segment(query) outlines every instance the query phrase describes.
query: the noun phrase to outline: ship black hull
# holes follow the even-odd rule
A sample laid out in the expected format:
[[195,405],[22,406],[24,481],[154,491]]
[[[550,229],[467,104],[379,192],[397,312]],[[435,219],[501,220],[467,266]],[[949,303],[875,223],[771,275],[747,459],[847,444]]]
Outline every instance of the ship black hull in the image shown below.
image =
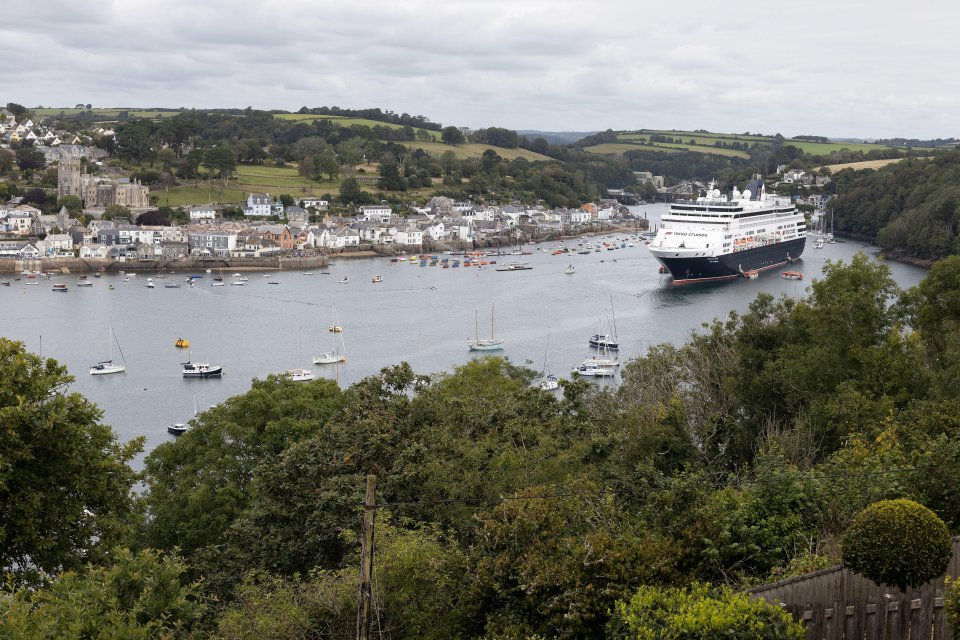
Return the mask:
[[806,238],[799,238],[794,240],[713,257],[681,257],[657,256],[657,259],[670,271],[675,285],[730,279],[743,277],[744,272],[772,269],[794,261],[800,257],[805,247]]

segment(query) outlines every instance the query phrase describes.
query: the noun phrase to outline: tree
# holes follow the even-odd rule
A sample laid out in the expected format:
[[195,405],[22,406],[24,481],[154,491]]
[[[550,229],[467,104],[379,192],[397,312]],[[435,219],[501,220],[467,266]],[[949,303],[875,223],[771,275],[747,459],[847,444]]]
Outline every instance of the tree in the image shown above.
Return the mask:
[[67,195],[59,198],[56,205],[58,209],[65,207],[71,215],[77,215],[82,211],[83,207],[82,200],[77,196]]
[[26,190],[23,195],[24,202],[32,203],[42,208],[48,203],[49,199],[46,190],[39,188],[32,188]]
[[226,186],[232,172],[236,169],[237,163],[236,156],[232,148],[227,145],[217,145],[206,150],[204,157],[203,164],[207,167],[209,171],[219,173],[221,184],[221,196]]
[[344,166],[350,167],[351,171],[354,167],[362,162],[364,156],[363,141],[361,137],[353,137],[338,144],[336,148],[337,154]]
[[381,164],[380,173],[380,177],[377,183],[378,188],[394,191],[405,191],[407,187],[406,181],[401,174],[398,165],[394,162]]
[[158,210],[153,210],[142,213],[138,216],[136,221],[138,225],[170,226],[171,222],[169,215],[165,212]]
[[454,126],[448,126],[443,129],[441,133],[441,138],[442,142],[452,145],[460,144],[465,142],[465,137],[462,131],[458,128]]
[[842,538],[844,566],[878,583],[895,586],[902,591],[919,586],[943,574],[952,556],[952,546],[950,533],[944,522],[928,508],[911,500],[900,499],[879,501],[864,509],[853,521]]
[[5,149],[0,149],[0,175],[6,174],[12,171],[16,157],[12,151]]
[[349,177],[342,181],[339,191],[339,199],[343,204],[361,202],[364,198],[364,193],[358,182],[355,178]]
[[199,620],[206,607],[198,597],[199,583],[185,582],[186,564],[178,558],[147,550],[135,554],[127,549],[117,549],[110,554],[108,563],[102,566],[89,566],[85,572],[70,571],[60,575],[49,584],[37,589],[21,588],[0,598],[0,619],[4,620],[2,636],[29,640],[58,637],[65,638],[124,638],[135,640],[157,638],[185,637]]
[[786,611],[743,593],[736,593],[727,587],[712,587],[702,584],[695,584],[688,588],[663,588],[652,586],[643,586],[627,601],[618,602],[608,630],[608,637],[643,640],[656,638],[671,639],[689,638],[716,639],[724,638],[750,640],[801,640],[807,636],[803,625],[794,621]]
[[0,503],[4,505],[0,527],[0,570],[26,578],[36,572],[54,573],[63,569],[72,569],[97,558],[122,535],[133,509],[131,489],[137,475],[127,464],[142,449],[143,437],[121,445],[110,428],[100,422],[102,412],[79,394],[65,392],[73,379],[58,362],[27,353],[22,343],[0,338],[0,415],[5,428],[0,431]]
[[118,205],[114,204],[106,207],[102,215],[102,219],[109,220],[113,220],[119,218],[128,220],[131,220],[131,210],[123,205]]
[[17,164],[22,171],[30,171],[44,168],[46,165],[44,154],[39,151],[31,147],[22,147],[16,151]]

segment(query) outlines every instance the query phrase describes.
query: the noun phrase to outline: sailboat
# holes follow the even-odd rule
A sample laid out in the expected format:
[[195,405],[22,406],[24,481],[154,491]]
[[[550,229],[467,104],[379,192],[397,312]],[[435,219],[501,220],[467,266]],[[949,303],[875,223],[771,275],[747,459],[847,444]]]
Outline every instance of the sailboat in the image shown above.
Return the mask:
[[[171,434],[177,436],[181,435],[189,429],[189,424],[177,423],[167,427],[167,431]],[[195,419],[199,413],[199,408],[196,394],[194,394],[195,413],[194,415]]]
[[211,282],[211,286],[226,286],[223,280],[222,267],[219,271],[219,275],[213,278],[213,281]]
[[552,391],[559,388],[559,380],[555,375],[546,373],[547,369],[547,364],[549,353],[549,336],[548,334],[547,343],[547,347],[545,353],[543,369],[541,373],[544,379],[540,382],[539,387],[541,390],[548,391]]
[[[333,323],[329,329],[332,336],[332,350],[328,352],[323,352],[313,357],[313,364],[337,364],[346,362],[345,354],[341,353],[340,348],[343,342],[342,335],[342,328],[338,323],[335,305],[333,305],[332,310]],[[340,343],[337,342],[338,333],[340,336]]]
[[[286,379],[295,382],[304,382],[316,380],[316,373],[310,369],[300,368],[296,368],[285,371],[281,376]],[[302,356],[302,324],[298,333],[298,354]]]
[[468,346],[470,351],[491,351],[503,349],[504,340],[495,338],[494,307],[492,304],[491,309],[491,336],[488,340],[479,338],[478,311],[475,319],[476,331],[476,338],[473,340],[468,340]]
[[126,368],[125,363],[125,359],[120,348],[118,341],[117,342],[118,350],[120,354],[123,364],[113,364],[112,346],[116,339],[111,326],[109,331],[108,346],[109,359],[102,361],[91,367],[89,373],[92,375],[103,375],[124,372]]

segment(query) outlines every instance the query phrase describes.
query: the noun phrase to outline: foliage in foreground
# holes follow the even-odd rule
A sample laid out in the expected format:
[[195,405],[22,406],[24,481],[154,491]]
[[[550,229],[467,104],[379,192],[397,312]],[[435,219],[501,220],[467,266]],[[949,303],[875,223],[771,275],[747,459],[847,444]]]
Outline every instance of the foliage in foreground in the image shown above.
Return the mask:
[[804,627],[793,620],[789,614],[779,608],[743,594],[734,593],[728,588],[712,588],[706,585],[696,584],[688,588],[662,588],[643,586],[627,601],[617,602],[608,637],[641,640],[682,640],[686,639],[709,640],[801,640],[806,636]]
[[78,568],[88,561],[99,562],[103,551],[126,536],[133,511],[131,488],[137,476],[128,464],[142,448],[142,437],[121,445],[110,428],[100,422],[103,412],[79,394],[66,391],[73,379],[62,364],[27,352],[22,343],[0,338],[0,569],[21,579],[36,579],[38,575]]
[[148,551],[133,553],[125,549],[119,549],[110,554],[105,564],[62,574],[45,586],[37,589],[23,588],[0,596],[0,637],[27,640],[51,638],[122,638],[132,640],[154,638],[185,638],[204,613],[205,605],[198,598],[199,584],[184,581],[186,566],[179,558]]

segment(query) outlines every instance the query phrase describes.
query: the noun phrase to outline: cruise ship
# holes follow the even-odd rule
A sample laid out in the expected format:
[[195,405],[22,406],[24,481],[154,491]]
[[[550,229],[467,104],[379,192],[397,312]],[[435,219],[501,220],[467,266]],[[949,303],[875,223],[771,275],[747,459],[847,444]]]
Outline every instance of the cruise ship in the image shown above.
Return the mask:
[[719,191],[711,188],[705,197],[698,197],[696,201],[676,202],[662,218],[660,227],[648,247],[651,252],[669,271],[676,285],[752,276],[755,272],[778,267],[798,259],[805,248],[806,228],[804,217],[789,200],[765,192],[763,181],[756,176],[742,193],[736,187],[726,200]]

